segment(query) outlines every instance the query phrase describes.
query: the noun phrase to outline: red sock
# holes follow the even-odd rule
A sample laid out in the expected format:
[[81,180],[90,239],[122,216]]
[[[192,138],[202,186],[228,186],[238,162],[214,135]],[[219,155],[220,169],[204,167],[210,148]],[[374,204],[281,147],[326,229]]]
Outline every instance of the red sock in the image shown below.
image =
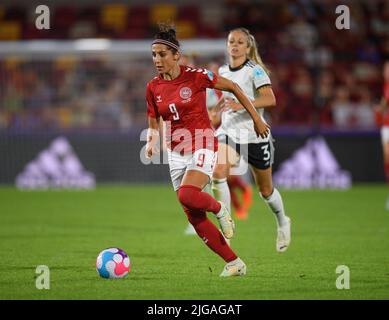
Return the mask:
[[239,200],[238,194],[236,193],[235,189],[234,189],[230,187],[230,192],[231,202],[236,211],[237,210],[241,209],[242,206]]
[[234,261],[237,257],[225,240],[223,236],[214,224],[206,217],[206,213],[203,211],[190,209],[183,207],[186,214],[190,223],[192,224],[200,238],[201,238],[207,246],[227,262]]
[[387,182],[389,185],[389,163],[385,163],[384,165],[384,169]]
[[212,212],[216,214],[220,211],[221,207],[220,203],[207,193],[201,191],[201,189],[195,186],[188,185],[184,185],[179,188],[178,193],[178,198],[181,204],[185,207],[194,210],[198,210],[208,212]]
[[242,190],[243,191],[248,187],[247,183],[239,176],[236,176],[233,175],[229,176],[227,181],[230,188],[231,189],[238,188]]

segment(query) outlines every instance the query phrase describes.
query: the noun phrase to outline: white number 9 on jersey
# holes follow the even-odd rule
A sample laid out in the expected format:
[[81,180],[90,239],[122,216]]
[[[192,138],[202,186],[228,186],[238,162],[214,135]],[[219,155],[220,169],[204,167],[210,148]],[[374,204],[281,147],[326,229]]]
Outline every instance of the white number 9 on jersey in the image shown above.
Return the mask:
[[173,119],[174,120],[179,120],[179,116],[178,112],[174,103],[170,103],[172,104],[169,104],[169,108],[171,112],[172,113],[174,114]]

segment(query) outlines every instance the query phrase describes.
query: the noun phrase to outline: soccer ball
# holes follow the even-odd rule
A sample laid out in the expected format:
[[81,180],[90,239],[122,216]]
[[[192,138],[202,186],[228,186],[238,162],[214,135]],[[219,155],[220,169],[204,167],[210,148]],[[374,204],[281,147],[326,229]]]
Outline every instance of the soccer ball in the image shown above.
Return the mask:
[[98,256],[96,262],[96,269],[99,275],[104,278],[123,278],[129,273],[130,269],[130,260],[127,254],[122,250],[118,248],[109,248],[102,251]]

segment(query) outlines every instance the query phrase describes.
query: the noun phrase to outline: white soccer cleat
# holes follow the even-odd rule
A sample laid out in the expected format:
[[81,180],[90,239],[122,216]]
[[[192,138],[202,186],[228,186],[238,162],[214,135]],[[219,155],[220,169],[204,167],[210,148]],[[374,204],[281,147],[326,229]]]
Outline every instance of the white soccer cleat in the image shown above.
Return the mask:
[[221,274],[220,273],[220,277],[240,276],[244,276],[246,274],[247,270],[245,263],[239,258],[236,259],[226,264]]
[[287,222],[284,226],[280,227],[277,228],[277,233],[276,250],[279,252],[285,252],[290,244],[291,240],[291,220],[289,217],[285,217]]
[[223,234],[226,239],[230,239],[233,237],[235,229],[235,224],[228,210],[225,206],[221,201],[218,202],[221,204],[221,208],[219,212],[216,216],[219,222],[219,224]]

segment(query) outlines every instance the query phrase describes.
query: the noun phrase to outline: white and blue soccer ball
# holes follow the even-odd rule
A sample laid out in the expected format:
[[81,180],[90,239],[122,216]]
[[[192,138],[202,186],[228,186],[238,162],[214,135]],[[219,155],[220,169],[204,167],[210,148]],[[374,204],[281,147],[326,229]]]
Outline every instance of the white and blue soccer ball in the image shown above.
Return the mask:
[[122,250],[114,247],[115,248],[109,248],[102,251],[99,254],[96,261],[96,269],[99,275],[103,278],[124,278],[130,271],[130,259],[128,255]]

